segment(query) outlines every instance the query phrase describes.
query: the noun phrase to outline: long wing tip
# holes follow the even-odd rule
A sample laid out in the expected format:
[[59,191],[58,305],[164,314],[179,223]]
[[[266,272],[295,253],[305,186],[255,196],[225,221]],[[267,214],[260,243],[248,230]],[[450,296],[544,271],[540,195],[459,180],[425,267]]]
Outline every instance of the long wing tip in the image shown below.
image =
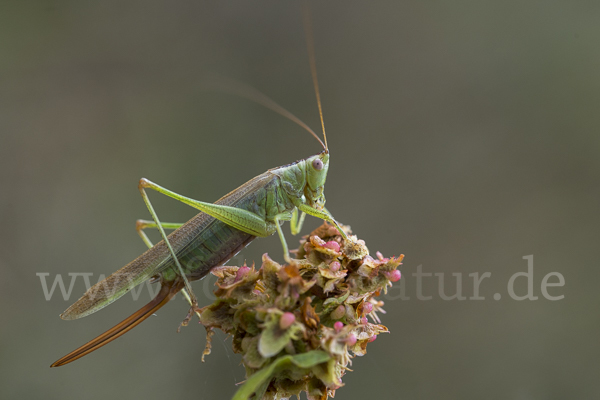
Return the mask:
[[72,315],[72,313],[68,312],[68,310],[60,314],[60,318],[64,320],[73,320],[77,318],[76,316]]
[[60,313],[60,318],[64,320],[74,320],[79,318],[84,315],[83,314],[75,311],[73,306],[78,303],[75,303],[74,305],[70,307],[61,314]]

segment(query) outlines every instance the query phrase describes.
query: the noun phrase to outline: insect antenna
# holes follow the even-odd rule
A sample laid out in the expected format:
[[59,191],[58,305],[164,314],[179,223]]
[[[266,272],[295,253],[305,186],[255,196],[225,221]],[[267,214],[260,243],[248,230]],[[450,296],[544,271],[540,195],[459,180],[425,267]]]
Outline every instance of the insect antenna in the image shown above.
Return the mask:
[[204,82],[203,87],[207,89],[211,89],[245,98],[261,105],[285,117],[294,122],[306,130],[317,139],[324,149],[327,149],[327,147],[314,131],[306,124],[293,114],[278,104],[273,100],[253,87],[244,84],[231,79],[212,74],[210,81]]
[[306,0],[302,2],[303,6],[303,19],[306,37],[311,73],[315,90],[316,96],[320,117],[324,140],[325,142],[324,148],[328,151],[327,140],[325,130],[322,108],[319,89],[316,66],[316,61],[311,21],[309,4]]

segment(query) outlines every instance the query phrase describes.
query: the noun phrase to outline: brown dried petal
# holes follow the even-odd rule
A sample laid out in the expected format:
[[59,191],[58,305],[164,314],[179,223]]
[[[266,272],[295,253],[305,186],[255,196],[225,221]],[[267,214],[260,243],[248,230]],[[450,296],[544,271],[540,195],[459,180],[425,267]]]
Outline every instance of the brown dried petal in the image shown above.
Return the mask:
[[349,240],[345,240],[343,243],[343,254],[350,260],[354,260],[361,259],[370,253],[369,252],[363,240],[358,240],[356,236],[352,235],[353,236],[349,236]]
[[311,236],[310,238],[310,242],[314,247],[315,250],[323,254],[325,254],[334,257],[338,257],[342,255],[340,252],[328,246],[326,241],[323,240],[317,236]]
[[306,325],[310,328],[316,329],[319,325],[320,319],[316,312],[315,313],[315,308],[311,306],[311,297],[305,297],[304,301],[301,307],[303,320]]
[[240,267],[234,266],[218,266],[218,267],[211,268],[210,273],[217,277],[221,279],[224,279],[229,276],[235,276]]
[[340,279],[344,278],[347,274],[348,270],[340,270],[335,272],[330,269],[328,268],[330,267],[321,267],[321,265],[318,269],[321,276],[328,279]]

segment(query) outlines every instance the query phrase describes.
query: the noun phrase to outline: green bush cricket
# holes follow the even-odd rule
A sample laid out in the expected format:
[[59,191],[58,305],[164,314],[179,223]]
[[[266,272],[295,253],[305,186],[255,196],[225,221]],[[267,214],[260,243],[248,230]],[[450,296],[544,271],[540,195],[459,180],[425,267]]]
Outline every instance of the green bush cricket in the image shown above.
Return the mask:
[[[159,281],[161,285],[160,291],[154,299],[130,316],[99,336],[53,363],[52,367],[62,366],[80,358],[116,339],[146,319],[181,291],[190,301],[192,308],[183,324],[187,323],[198,306],[189,282],[203,278],[215,267],[223,265],[256,238],[269,236],[277,232],[282,243],[285,261],[292,262],[280,224],[290,220],[292,234],[298,233],[306,214],[328,221],[337,227],[344,240],[348,240],[347,236],[324,206],[325,200],[323,191],[329,165],[329,156],[317,80],[314,53],[308,15],[305,14],[309,58],[325,143],[309,128],[295,117],[262,95],[245,91],[241,95],[249,97],[291,119],[307,129],[322,144],[323,152],[291,164],[271,169],[247,182],[212,204],[191,199],[168,190],[144,178],[139,181],[139,190],[154,221],[138,221],[137,230],[149,249],[137,258],[102,281],[93,286],[75,303],[62,314],[61,318],[68,320],[80,318],[93,313],[112,303],[137,285],[149,279]],[[146,193],[146,189],[152,189],[202,211],[184,224],[161,223]],[[154,246],[142,230],[146,228],[158,228],[163,240]],[[176,229],[167,237],[164,229]]]

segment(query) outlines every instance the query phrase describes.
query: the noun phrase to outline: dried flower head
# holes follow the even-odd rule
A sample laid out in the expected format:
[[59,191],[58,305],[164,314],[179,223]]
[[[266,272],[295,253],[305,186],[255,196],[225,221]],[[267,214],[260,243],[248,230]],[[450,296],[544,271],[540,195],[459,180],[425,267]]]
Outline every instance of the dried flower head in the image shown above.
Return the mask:
[[[378,334],[389,331],[380,322],[377,312],[383,313],[382,302],[374,299],[400,278],[399,266],[404,256],[385,258],[377,251],[377,260],[370,256],[365,243],[354,236],[348,241],[343,241],[337,229],[325,223],[302,240],[296,254],[298,259],[291,264],[281,265],[264,255],[261,268],[222,266],[211,271],[218,277],[215,303],[201,309],[200,318],[208,333],[205,355],[210,353],[210,341],[214,328],[218,328],[233,337],[233,350],[241,354],[248,378],[233,399],[285,399],[304,391],[310,400],[323,400],[334,396],[336,389],[343,387],[342,379],[353,357],[365,355],[367,344],[375,340]],[[349,227],[341,227],[349,234]]]

